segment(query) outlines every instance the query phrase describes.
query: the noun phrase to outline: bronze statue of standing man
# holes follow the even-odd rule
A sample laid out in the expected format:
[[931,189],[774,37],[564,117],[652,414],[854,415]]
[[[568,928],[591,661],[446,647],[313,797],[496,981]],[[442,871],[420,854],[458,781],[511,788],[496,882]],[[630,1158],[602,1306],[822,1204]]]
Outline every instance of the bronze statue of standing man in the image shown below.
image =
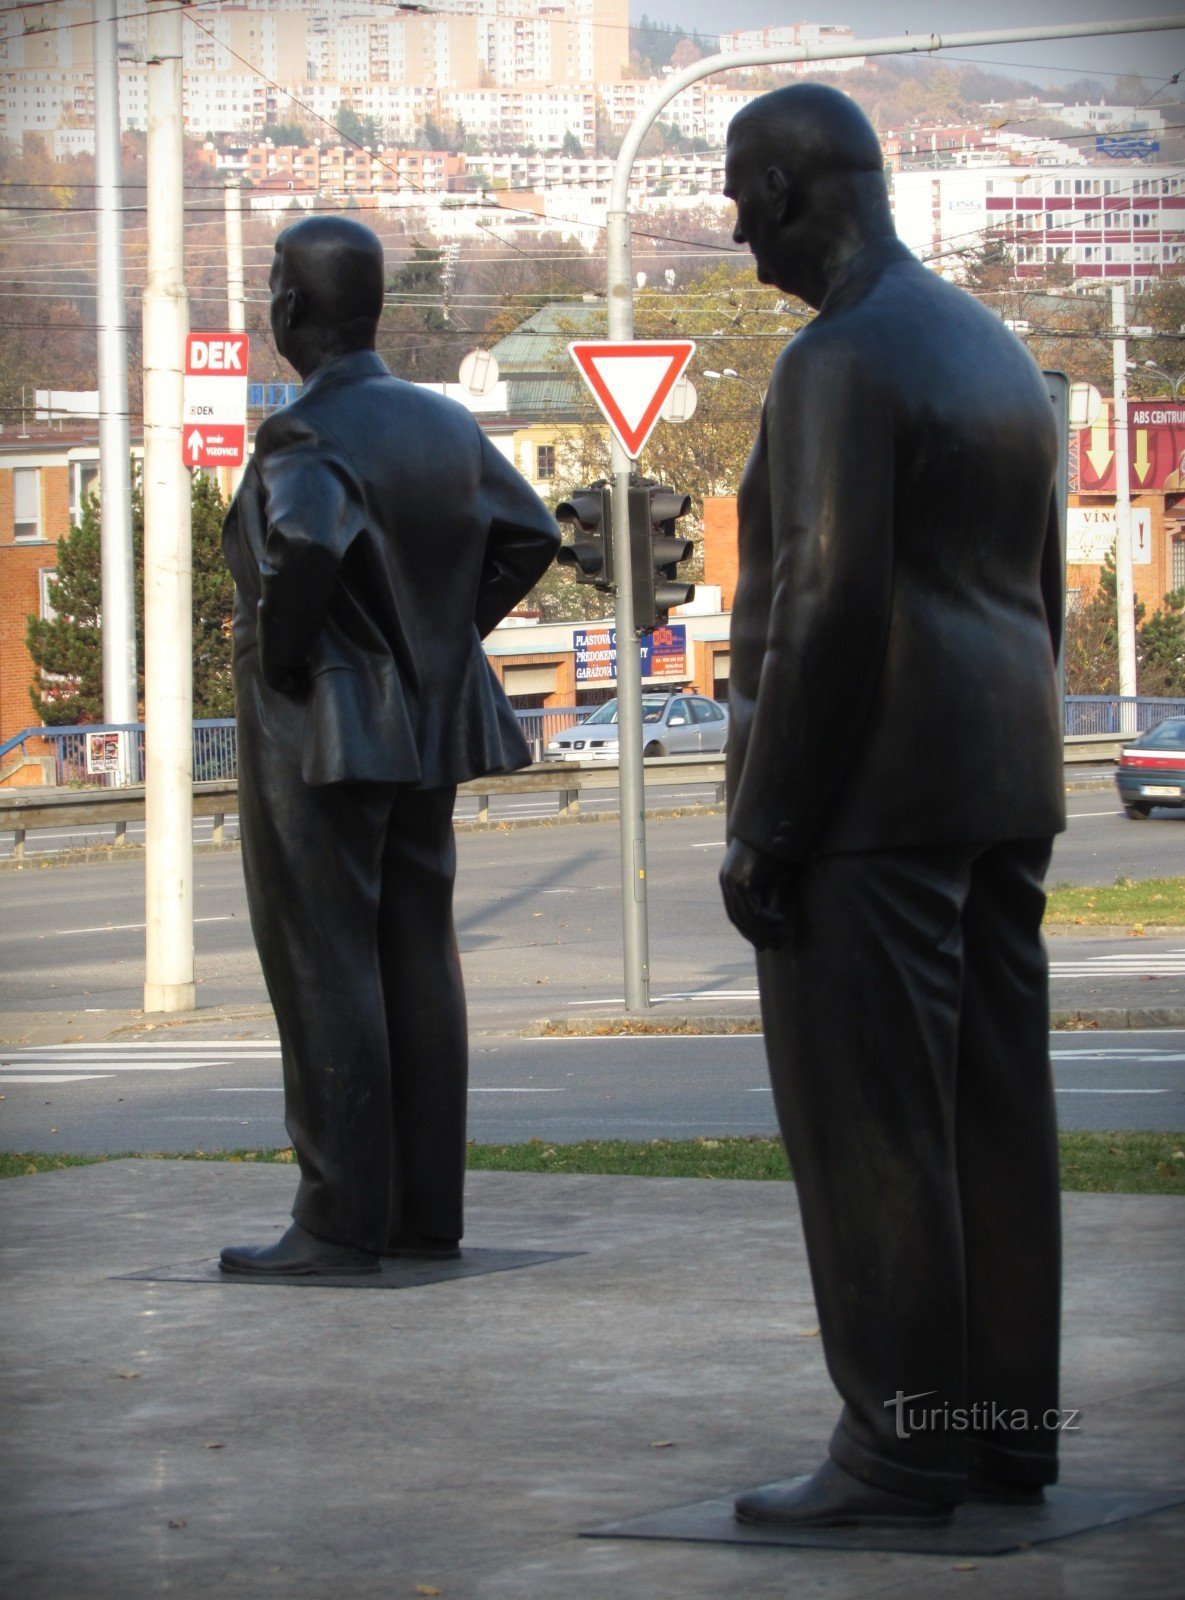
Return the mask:
[[529,764],[527,747],[480,641],[527,592],[554,557],[559,531],[540,500],[459,404],[393,378],[374,348],[384,291],[383,250],[371,230],[342,217],[313,217],[279,233],[269,281],[275,346],[305,380],[297,399],[261,424],[250,464],[226,518],[222,547],[235,578],[234,647],[240,823],[252,926],[281,1038],[286,1122],[301,1172],[291,1226],[274,1245],[225,1247],[222,1270],[248,1276],[365,1274],[377,1271],[383,1254],[455,1257],[463,1229],[467,1044],[465,1002],[453,920],[455,853],[452,814],[459,781]]
[[760,280],[799,296],[819,312],[779,355],[739,496],[740,570],[732,620],[727,852],[720,879],[730,919],[756,947],[764,1030],[777,1114],[795,1178],[828,1366],[844,1404],[825,1463],[809,1479],[740,1497],[742,1520],[804,1526],[941,1522],[964,1499],[1035,1501],[1056,1477],[1060,1272],[1058,1164],[1048,1050],[1047,966],[1040,933],[1052,838],[1065,824],[1057,669],[1062,603],[1053,411],[1036,364],[994,315],[920,264],[894,236],[879,141],[853,100],[833,89],[803,84],[757,98],[730,123],[725,190],[737,203],[736,241],[750,244]]

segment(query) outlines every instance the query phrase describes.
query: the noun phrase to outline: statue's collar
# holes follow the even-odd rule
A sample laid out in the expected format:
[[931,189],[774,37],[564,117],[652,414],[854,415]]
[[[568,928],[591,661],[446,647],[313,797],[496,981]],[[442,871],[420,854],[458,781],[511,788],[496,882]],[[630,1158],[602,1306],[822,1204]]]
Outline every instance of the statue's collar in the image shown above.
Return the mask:
[[303,386],[302,393],[307,394],[310,390],[371,376],[389,375],[389,370],[381,357],[373,350],[366,349],[347,353],[330,359],[314,370]]

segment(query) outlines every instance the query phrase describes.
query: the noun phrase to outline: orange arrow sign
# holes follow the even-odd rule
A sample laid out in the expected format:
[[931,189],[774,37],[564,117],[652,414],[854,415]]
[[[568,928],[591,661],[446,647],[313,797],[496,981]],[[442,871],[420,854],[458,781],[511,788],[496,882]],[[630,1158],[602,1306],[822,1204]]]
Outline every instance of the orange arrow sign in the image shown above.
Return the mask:
[[638,458],[660,415],[662,405],[689,362],[695,348],[693,341],[632,341],[628,342],[576,341],[569,345],[570,354],[616,437],[632,460]]

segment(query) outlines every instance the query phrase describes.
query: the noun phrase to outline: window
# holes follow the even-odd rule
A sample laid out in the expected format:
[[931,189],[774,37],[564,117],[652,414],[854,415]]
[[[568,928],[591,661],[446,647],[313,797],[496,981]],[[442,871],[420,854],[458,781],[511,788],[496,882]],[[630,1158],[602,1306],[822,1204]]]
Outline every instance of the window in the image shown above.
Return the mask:
[[52,621],[57,615],[53,602],[53,595],[57,580],[56,568],[41,568],[38,573],[39,591],[39,616],[42,621]]
[[536,471],[535,476],[538,481],[551,481],[555,475],[555,447],[551,445],[538,445],[536,449]]
[[19,541],[32,541],[41,539],[41,495],[40,470],[35,468],[16,468],[13,472],[14,496],[14,540]]
[[75,525],[80,524],[87,495],[98,493],[99,462],[93,460],[77,460],[70,464],[70,522]]
[[1185,588],[1185,537],[1178,536],[1172,540],[1172,564],[1171,583],[1173,590]]

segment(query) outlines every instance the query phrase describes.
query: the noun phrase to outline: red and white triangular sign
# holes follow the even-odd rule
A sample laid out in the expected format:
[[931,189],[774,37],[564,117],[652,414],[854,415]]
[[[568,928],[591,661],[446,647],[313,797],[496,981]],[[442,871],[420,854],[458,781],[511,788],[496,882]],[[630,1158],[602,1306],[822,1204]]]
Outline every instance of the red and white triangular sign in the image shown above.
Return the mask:
[[570,354],[615,435],[631,459],[637,459],[660,416],[662,405],[687,366],[696,347],[693,341],[632,341],[628,342],[576,341],[569,344]]

